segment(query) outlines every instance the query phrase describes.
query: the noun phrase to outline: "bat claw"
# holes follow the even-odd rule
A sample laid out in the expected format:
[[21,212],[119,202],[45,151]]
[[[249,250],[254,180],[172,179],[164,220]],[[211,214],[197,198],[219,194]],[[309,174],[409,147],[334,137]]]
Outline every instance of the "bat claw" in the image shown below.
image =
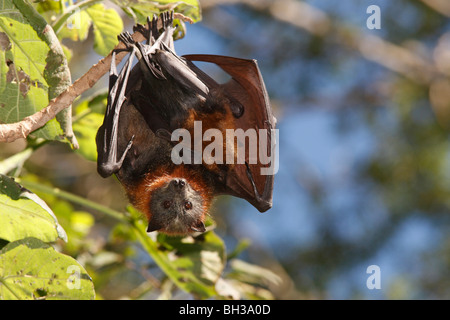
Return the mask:
[[133,32],[138,32],[142,34],[145,39],[147,39],[147,44],[152,44],[150,43],[151,37],[151,33],[150,29],[147,29],[144,25],[140,24],[138,24],[133,27]]
[[163,28],[166,29],[172,26],[173,22],[173,11],[167,11],[163,13],[162,12],[161,16]]
[[134,134],[129,141],[128,143],[125,151],[124,154],[132,147],[135,136]]
[[159,36],[158,23],[158,17],[155,13],[151,21],[149,17],[147,17],[148,28],[149,30],[149,44],[152,45],[154,45],[153,44]]
[[130,50],[136,45],[136,41],[134,40],[129,32],[125,32],[118,35],[118,40],[124,43],[128,50]]
[[264,190],[263,195],[263,196],[260,195],[258,191],[251,172],[249,164],[245,161],[246,169],[246,173],[249,180],[251,184],[253,189],[256,202],[258,205],[257,207],[260,212],[264,212],[268,210],[272,207],[272,201],[270,200],[266,200],[265,198],[266,190]]

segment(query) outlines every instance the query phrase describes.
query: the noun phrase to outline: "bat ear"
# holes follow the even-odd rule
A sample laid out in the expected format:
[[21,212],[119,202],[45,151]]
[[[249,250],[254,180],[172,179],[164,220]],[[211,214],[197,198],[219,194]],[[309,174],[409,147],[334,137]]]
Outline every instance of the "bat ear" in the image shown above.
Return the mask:
[[231,96],[229,96],[229,98],[231,101],[230,109],[232,112],[235,118],[239,118],[243,115],[244,111],[245,110],[243,105],[237,100],[235,99]]
[[204,223],[200,220],[199,220],[191,226],[191,230],[193,231],[200,232],[205,232],[206,230]]
[[156,231],[162,228],[162,225],[154,220],[155,219],[151,219],[148,226],[147,231],[147,232],[151,232]]

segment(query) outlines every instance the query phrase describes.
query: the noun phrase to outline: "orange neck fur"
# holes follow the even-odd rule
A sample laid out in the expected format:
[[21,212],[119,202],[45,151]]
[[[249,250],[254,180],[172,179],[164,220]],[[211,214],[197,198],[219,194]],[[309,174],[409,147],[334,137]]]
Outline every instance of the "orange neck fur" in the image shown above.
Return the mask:
[[175,178],[183,178],[187,180],[191,187],[201,195],[203,199],[203,213],[204,211],[203,219],[208,212],[213,195],[210,189],[200,175],[194,171],[189,169],[183,165],[178,165],[170,172],[165,168],[147,174],[140,183],[134,186],[125,186],[128,195],[133,206],[146,215],[147,219],[150,221],[152,214],[150,208],[151,197],[153,192]]

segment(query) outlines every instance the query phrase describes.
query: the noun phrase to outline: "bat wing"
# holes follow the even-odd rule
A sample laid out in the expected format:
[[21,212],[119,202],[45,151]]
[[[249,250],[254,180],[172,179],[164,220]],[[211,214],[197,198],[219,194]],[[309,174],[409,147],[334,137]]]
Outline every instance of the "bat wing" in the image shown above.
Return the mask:
[[[139,110],[149,126],[161,122],[152,108],[142,108],[146,103],[139,103],[139,96],[135,94],[138,103],[134,106],[129,103],[135,92],[141,90],[144,83],[140,80],[148,73],[159,79],[164,78],[163,74],[150,62],[147,50],[155,50],[163,47],[170,51],[173,50],[172,34],[174,29],[172,25],[174,12],[161,14],[164,30],[161,35],[157,29],[158,17],[149,22],[148,45],[143,45],[134,41],[130,34],[126,32],[117,37],[126,45],[129,56],[124,66],[118,74],[116,66],[116,54],[114,50],[112,55],[109,79],[109,91],[106,111],[103,123],[99,129],[96,137],[98,158],[97,159],[97,170],[103,178],[120,172],[129,171],[126,176],[130,176],[145,167],[146,162],[151,155],[150,145],[152,141],[147,141],[150,133],[146,127],[137,124],[141,118],[133,113],[134,107]],[[133,165],[123,169],[123,164],[129,153],[128,159]],[[140,67],[133,67],[133,60],[136,56],[139,60]],[[119,128],[119,117],[123,123]],[[127,111],[121,115],[121,109]],[[132,143],[136,139],[138,143]]]
[[119,142],[118,138],[119,128],[119,117],[122,106],[126,100],[125,95],[126,88],[132,65],[135,52],[133,49],[124,67],[118,75],[115,63],[115,53],[113,53],[109,79],[109,92],[107,106],[103,123],[98,132],[96,137],[98,154],[97,163],[97,170],[102,177],[107,177],[119,171],[127,153],[132,145],[132,138],[128,143],[124,151],[119,150]]
[[[257,159],[246,151],[244,164],[235,164],[226,177],[223,193],[239,197],[247,200],[261,212],[267,211],[272,205],[273,186],[276,163],[276,137],[275,133],[276,119],[273,115],[265,85],[256,60],[249,60],[223,56],[209,55],[186,55],[182,56],[189,61],[202,61],[216,64],[232,77],[230,81],[222,85],[225,93],[240,103],[244,107],[243,114],[235,119],[235,127],[243,130],[254,129],[258,134],[258,154]],[[205,75],[204,82],[209,84],[213,83],[209,77]],[[261,153],[270,157],[271,161],[263,160]]]

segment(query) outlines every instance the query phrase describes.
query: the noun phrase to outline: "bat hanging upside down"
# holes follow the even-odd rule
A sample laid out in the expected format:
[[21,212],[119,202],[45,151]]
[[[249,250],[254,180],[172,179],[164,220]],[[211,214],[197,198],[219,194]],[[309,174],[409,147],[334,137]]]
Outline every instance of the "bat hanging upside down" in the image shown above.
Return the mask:
[[[135,42],[127,32],[118,37],[126,46],[130,54],[122,70],[118,74],[115,63],[115,52],[112,58],[108,101],[104,121],[97,134],[98,172],[103,178],[115,174],[123,186],[132,205],[145,214],[148,220],[148,232],[158,231],[173,235],[182,235],[205,231],[204,223],[214,195],[227,194],[245,199],[262,212],[271,208],[274,173],[275,118],[272,114],[267,93],[256,61],[213,55],[189,55],[181,57],[176,54],[173,43],[173,13],[163,13],[160,17],[163,27],[158,30],[158,16],[148,21],[148,29],[138,25],[137,29],[147,38],[147,43]],[[191,62],[199,61],[215,63],[232,77],[226,84],[219,84]],[[133,67],[134,56],[139,62]],[[249,148],[245,148],[247,139]]]

